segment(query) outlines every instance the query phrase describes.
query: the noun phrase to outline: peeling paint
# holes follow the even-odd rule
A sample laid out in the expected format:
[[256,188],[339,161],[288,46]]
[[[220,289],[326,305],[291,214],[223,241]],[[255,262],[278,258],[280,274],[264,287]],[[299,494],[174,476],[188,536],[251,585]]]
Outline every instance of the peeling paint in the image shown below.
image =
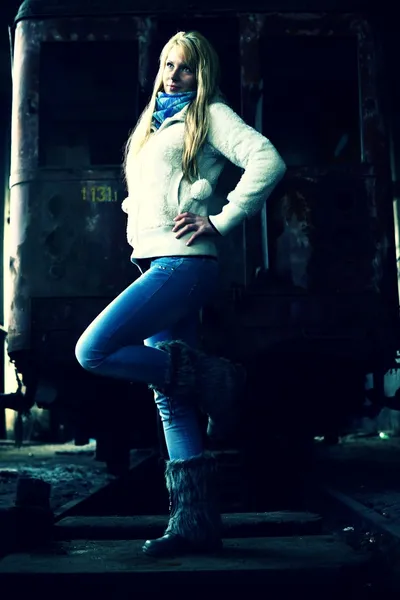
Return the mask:
[[97,214],[86,217],[86,228],[89,233],[96,231],[97,227],[100,217],[98,214]]

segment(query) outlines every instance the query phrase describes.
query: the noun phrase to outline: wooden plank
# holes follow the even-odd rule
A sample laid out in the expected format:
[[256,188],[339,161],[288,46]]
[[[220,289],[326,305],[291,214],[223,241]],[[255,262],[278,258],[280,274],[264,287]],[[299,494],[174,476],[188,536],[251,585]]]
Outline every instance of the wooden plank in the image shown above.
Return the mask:
[[307,537],[230,539],[224,541],[224,551],[214,555],[195,555],[171,559],[154,559],[143,554],[141,550],[142,543],[138,541],[82,541],[64,542],[57,544],[46,552],[9,555],[0,562],[0,584],[12,585],[13,593],[20,588],[41,589],[41,594],[62,585],[63,592],[73,592],[83,585],[104,586],[103,591],[109,586],[114,590],[132,585],[159,589],[159,585],[180,584],[224,584],[232,586],[240,583],[264,585],[278,588],[302,585],[311,587],[337,585],[339,581],[351,581],[354,591],[354,582],[363,578],[370,562],[368,553],[356,552],[333,536],[305,536]]
[[338,505],[356,517],[359,522],[366,524],[373,528],[377,531],[384,534],[388,534],[399,547],[400,545],[400,524],[390,520],[380,514],[372,508],[368,507],[357,500],[340,491],[333,488],[323,487],[323,491],[336,501]]
[[391,590],[400,590],[400,524],[395,520],[383,516],[371,508],[366,506],[357,500],[338,490],[327,486],[321,486],[320,493],[326,506],[335,514],[341,514],[343,520],[345,516],[351,526],[348,535],[350,540],[354,533],[359,539],[361,535],[373,542],[375,557],[381,556],[382,564],[386,565],[384,574],[385,584]]
[[[58,522],[55,528],[56,540],[80,539],[101,540],[113,539],[117,540],[147,538],[157,537],[163,533],[168,521],[168,515],[137,515],[133,516],[109,516],[105,517],[87,516],[67,517]],[[322,527],[322,519],[320,515],[304,512],[276,511],[278,512],[250,513],[231,513],[222,515],[223,529],[223,538],[301,535],[309,535],[321,533]]]

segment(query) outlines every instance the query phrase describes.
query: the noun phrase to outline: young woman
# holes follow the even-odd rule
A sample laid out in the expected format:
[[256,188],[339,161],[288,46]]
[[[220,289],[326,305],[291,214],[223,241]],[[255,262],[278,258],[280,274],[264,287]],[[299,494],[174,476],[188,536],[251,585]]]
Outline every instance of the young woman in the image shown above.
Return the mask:
[[[238,398],[243,380],[242,370],[225,359],[208,356],[196,348],[199,309],[213,296],[218,281],[218,265],[215,237],[226,235],[247,218],[258,212],[286,170],[284,162],[270,141],[245,123],[221,98],[219,88],[219,61],[214,49],[199,32],[178,32],[166,44],[161,53],[159,69],[151,98],[127,143],[125,166],[128,195],[121,206],[128,216],[127,239],[133,249],[131,260],[139,266],[142,275],[105,308],[89,326],[76,345],[76,358],[84,368],[100,375],[145,382],[152,388],[163,425],[169,458],[166,464],[166,482],[170,497],[170,520],[165,534],[159,539],[145,542],[144,553],[157,556],[196,551],[213,551],[221,547],[220,519],[215,490],[215,459],[204,451],[198,416],[199,408],[209,415],[209,434],[221,436],[234,427]],[[210,214],[210,200],[226,159],[245,170],[220,214]]]

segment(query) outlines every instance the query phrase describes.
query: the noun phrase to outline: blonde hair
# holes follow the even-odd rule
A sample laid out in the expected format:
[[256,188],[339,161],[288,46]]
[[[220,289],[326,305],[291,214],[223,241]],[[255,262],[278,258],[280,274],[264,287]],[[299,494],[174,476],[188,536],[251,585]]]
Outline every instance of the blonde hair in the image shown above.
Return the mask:
[[196,31],[189,32],[178,32],[166,43],[160,55],[159,62],[159,68],[155,81],[151,99],[143,111],[126,145],[125,152],[124,168],[126,177],[128,154],[136,155],[148,140],[152,132],[152,120],[158,92],[163,90],[163,74],[166,62],[171,49],[177,46],[181,50],[188,65],[195,74],[197,89],[196,96],[189,106],[186,114],[182,160],[182,170],[185,178],[193,182],[198,176],[197,153],[205,141],[209,126],[208,107],[213,97],[220,96],[219,83],[220,68],[218,56],[213,47],[203,35]]

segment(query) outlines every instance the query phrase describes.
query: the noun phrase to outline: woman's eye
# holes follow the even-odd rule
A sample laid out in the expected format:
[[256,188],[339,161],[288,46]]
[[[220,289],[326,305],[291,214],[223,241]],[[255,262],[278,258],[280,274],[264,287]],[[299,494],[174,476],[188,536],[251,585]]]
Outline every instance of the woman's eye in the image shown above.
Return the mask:
[[[186,66],[181,69],[187,73],[192,73],[192,72],[191,68]],[[167,68],[170,69],[174,67],[173,63],[169,62],[167,62],[166,65]]]

